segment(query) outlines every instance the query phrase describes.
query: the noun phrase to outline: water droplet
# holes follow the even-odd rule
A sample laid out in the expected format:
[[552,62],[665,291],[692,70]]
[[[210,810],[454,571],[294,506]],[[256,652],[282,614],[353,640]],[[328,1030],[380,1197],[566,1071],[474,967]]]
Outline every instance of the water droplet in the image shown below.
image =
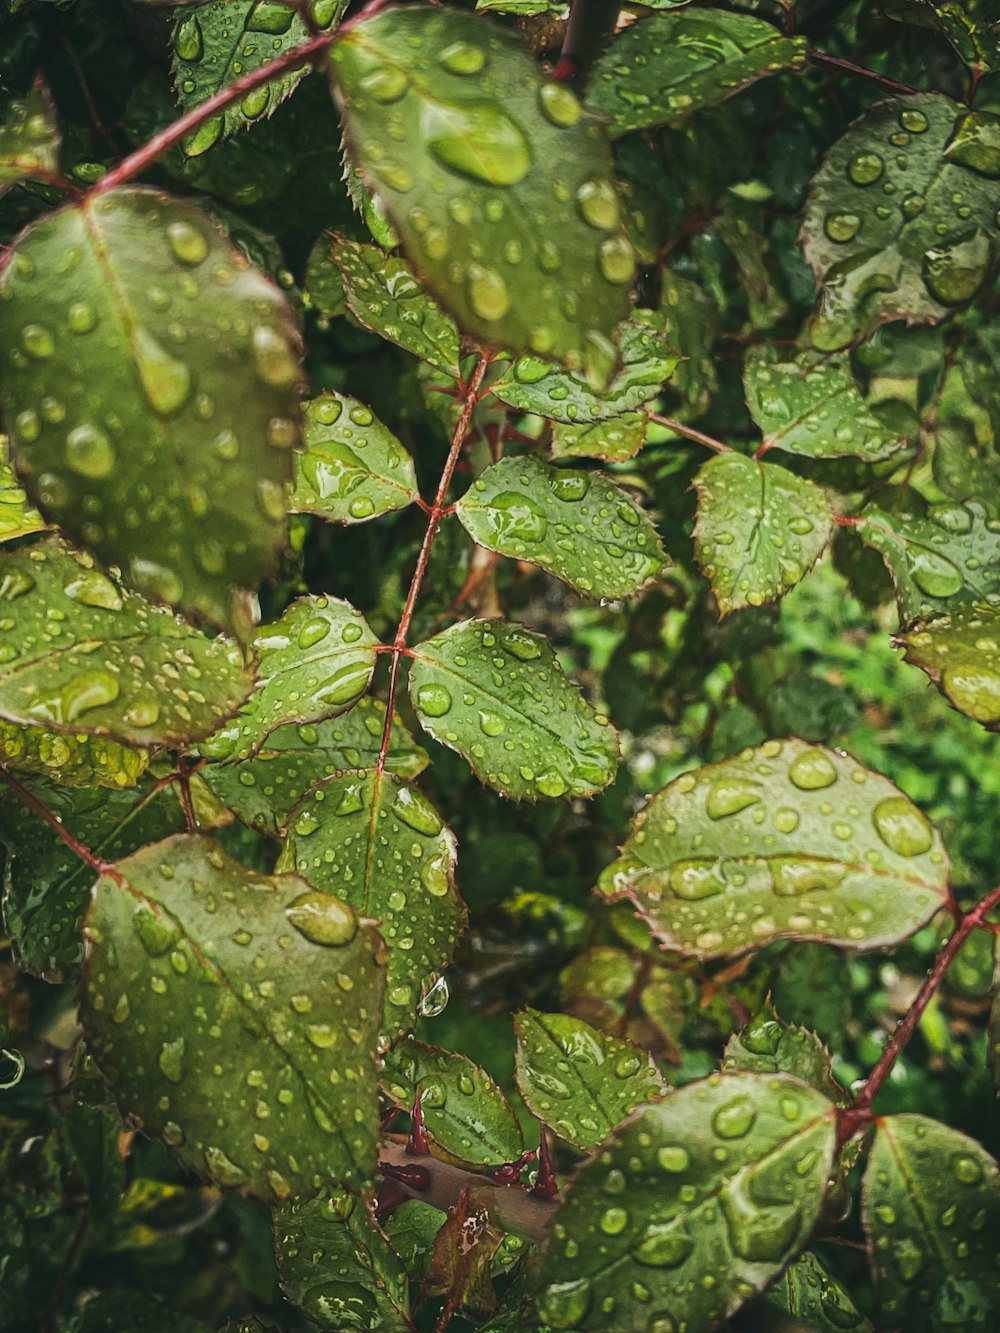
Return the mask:
[[783,807],[773,812],[772,819],[775,827],[780,833],[790,834],[797,828],[799,821],[799,815],[797,811],[789,807]]
[[303,811],[296,820],[293,826],[295,833],[301,837],[307,837],[317,830],[320,826],[320,822],[308,809]]
[[441,717],[448,713],[452,706],[452,697],[450,693],[443,685],[432,683],[421,686],[418,690],[416,697],[416,708],[431,718]]
[[927,550],[917,549],[912,551],[910,562],[913,580],[921,590],[930,597],[937,599],[949,598],[960,591],[964,582],[962,574],[950,561]]
[[255,365],[262,379],[269,385],[279,388],[289,387],[297,383],[299,378],[298,362],[288,341],[281,333],[264,324],[253,328],[252,343]]
[[403,786],[398,791],[392,807],[394,814],[409,827],[425,836],[436,836],[443,827],[441,819],[430,803],[416,788]]
[[884,171],[884,161],[877,153],[865,152],[857,155],[852,159],[848,167],[848,174],[854,183],[863,186],[873,184],[880,179]]
[[718,1136],[725,1139],[733,1139],[743,1137],[753,1125],[757,1114],[755,1106],[748,1096],[741,1094],[718,1109],[712,1117],[712,1126]]
[[717,819],[733,815],[760,801],[760,792],[756,787],[738,779],[719,779],[710,786],[705,808],[711,818]]
[[738,1176],[720,1191],[720,1201],[731,1244],[736,1254],[747,1261],[757,1263],[774,1263],[779,1261],[792,1245],[800,1230],[801,1217],[798,1205],[763,1206],[748,1197],[743,1188],[744,1183]]
[[174,44],[176,53],[181,60],[189,62],[196,62],[202,58],[204,50],[203,36],[200,22],[196,15],[189,15],[180,21],[175,35]]
[[183,1060],[185,1049],[185,1038],[181,1036],[174,1040],[163,1043],[158,1058],[158,1063],[161,1071],[168,1080],[176,1084],[182,1083],[183,1077]]
[[693,1250],[693,1240],[683,1228],[683,1223],[679,1220],[670,1224],[649,1226],[640,1241],[634,1248],[632,1252],[637,1261],[647,1266],[659,1268],[674,1268],[683,1263]]
[[[447,1006],[450,996],[449,987],[446,978],[442,976],[437,979],[421,1000],[418,1009],[420,1016],[427,1018],[437,1017]],[[460,1090],[465,1091],[461,1086],[460,1080]]]
[[174,946],[177,940],[177,932],[173,924],[163,918],[149,908],[140,905],[133,914],[133,923],[137,935],[146,953],[153,958],[161,956]]
[[66,463],[77,474],[96,480],[106,478],[113,472],[116,462],[113,446],[105,434],[92,424],[81,424],[70,431],[66,441]]
[[615,1206],[607,1209],[602,1213],[599,1222],[600,1228],[606,1235],[616,1235],[625,1229],[629,1220],[627,1211],[623,1208]]
[[982,175],[995,179],[1000,177],[1000,117],[988,112],[971,111],[960,118],[955,133],[944,154],[947,160],[968,168]]
[[952,1159],[952,1171],[957,1180],[962,1184],[971,1185],[977,1184],[982,1180],[983,1172],[981,1165],[974,1157],[964,1153],[955,1155]]
[[635,253],[631,244],[625,236],[611,236],[600,244],[598,260],[600,271],[609,282],[616,284],[631,283],[635,270]]
[[360,82],[361,89],[374,100],[385,105],[396,102],[406,94],[410,85],[410,79],[405,69],[397,65],[388,65],[375,68],[363,76]]
[[931,295],[943,305],[957,305],[969,300],[981,286],[989,270],[992,257],[992,249],[989,239],[983,231],[976,229],[972,234],[945,246],[931,248],[924,253],[922,269],[924,282]]
[[900,118],[900,123],[904,130],[908,131],[912,134],[924,133],[928,128],[929,123],[925,114],[917,109],[908,108],[902,111]]
[[506,725],[502,717],[497,714],[487,710],[480,710],[479,717],[480,727],[484,734],[491,737],[496,737],[504,733]]
[[251,120],[255,119],[265,112],[270,102],[270,88],[265,85],[248,93],[240,102],[240,108],[245,116]]
[[552,1284],[544,1289],[539,1298],[539,1313],[543,1321],[557,1329],[571,1329],[577,1327],[586,1315],[591,1303],[592,1291],[589,1279],[581,1279],[573,1282]]
[[120,610],[123,604],[122,599],[116,587],[108,577],[96,570],[82,570],[64,586],[65,595],[87,606],[114,611]]
[[179,219],[168,224],[166,231],[169,245],[177,259],[189,266],[193,267],[203,262],[208,253],[208,243],[203,233],[193,222]]
[[612,231],[617,227],[619,220],[619,208],[617,195],[612,185],[608,181],[596,179],[585,181],[577,191],[577,201],[582,216],[587,223],[597,229],[605,231]]
[[845,243],[853,239],[861,229],[861,219],[858,215],[851,213],[831,213],[826,216],[824,223],[824,229],[830,240],[839,243]]
[[443,897],[449,892],[450,884],[448,861],[444,856],[430,857],[422,866],[420,874],[421,881],[429,893],[435,897]]
[[488,513],[489,523],[498,539],[505,541],[538,542],[546,536],[548,524],[545,516],[535,502],[526,495],[516,492],[504,492],[491,499]]
[[825,788],[833,784],[837,778],[836,768],[831,760],[821,749],[809,749],[798,755],[789,768],[789,777],[792,783],[801,790],[817,790]]
[[461,40],[450,44],[439,53],[438,59],[442,66],[454,74],[467,75],[476,73],[482,69],[486,59],[485,54],[480,46]]
[[354,939],[358,928],[357,918],[352,908],[340,899],[314,890],[310,890],[296,897],[285,910],[286,917],[304,938],[315,944],[327,946],[342,946]]
[[580,470],[564,470],[560,469],[554,473],[550,479],[550,489],[557,498],[566,503],[577,503],[583,500],[590,488],[590,477],[587,472]]
[[21,337],[24,349],[31,357],[41,360],[50,358],[55,350],[55,344],[50,332],[45,326],[35,323],[30,323],[23,328]]
[[510,309],[511,301],[509,289],[503,277],[494,270],[474,263],[469,266],[468,275],[468,295],[470,304],[475,312],[480,318],[490,321],[501,319]]
[[920,855],[928,851],[933,843],[933,829],[922,813],[903,796],[885,798],[876,807],[872,816],[874,826],[881,840],[893,851],[902,856],[909,857]]
[[294,9],[278,0],[257,0],[247,18],[245,27],[247,31],[259,32],[278,36],[288,32],[294,17]]
[[924,1267],[925,1261],[924,1253],[914,1238],[910,1236],[898,1238],[891,1246],[890,1251],[894,1264],[904,1282],[911,1283],[915,1281]]
[[537,660],[541,655],[542,649],[538,640],[525,632],[511,627],[506,627],[500,642],[503,649],[522,662]]
[[582,107],[577,97],[564,83],[546,82],[539,88],[539,101],[542,113],[551,123],[561,128],[568,128],[575,124],[581,115]]
[[532,159],[530,147],[521,130],[508,116],[489,103],[450,104],[438,101],[424,104],[422,125],[428,150],[440,163],[458,173],[493,186],[510,186],[521,180],[530,168]]
[[341,666],[330,675],[323,685],[313,691],[313,701],[324,706],[339,707],[351,702],[367,688],[372,663],[366,656],[358,661]]
[[331,627],[329,620],[319,617],[315,617],[308,620],[301,628],[298,635],[298,644],[300,648],[306,649],[318,643],[328,636]]
[[560,774],[553,771],[548,771],[538,776],[535,780],[535,786],[542,795],[552,798],[561,797],[567,790],[567,784]]
[[159,415],[166,417],[178,411],[188,399],[191,388],[191,376],[187,366],[169,354],[147,330],[137,326],[132,332],[132,344],[135,361],[145,395],[150,404]]
[[662,1169],[672,1174],[676,1174],[685,1171],[690,1164],[690,1157],[686,1149],[679,1145],[663,1145],[657,1151],[657,1161]]
[[223,1186],[238,1187],[247,1182],[247,1173],[237,1165],[219,1148],[213,1145],[206,1148],[205,1153],[207,1172],[213,1179]]
[[669,872],[669,884],[675,895],[687,901],[696,901],[719,894],[725,890],[726,882],[721,872],[717,858],[691,858],[678,860],[671,865]]

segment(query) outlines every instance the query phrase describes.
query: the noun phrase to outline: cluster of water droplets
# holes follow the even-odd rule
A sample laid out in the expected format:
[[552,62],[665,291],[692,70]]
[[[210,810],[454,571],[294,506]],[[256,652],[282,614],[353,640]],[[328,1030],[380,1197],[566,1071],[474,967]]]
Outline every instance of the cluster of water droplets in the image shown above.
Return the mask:
[[307,510],[339,522],[360,522],[410,503],[416,496],[416,481],[412,460],[392,433],[386,429],[367,406],[350,397],[328,391],[305,405],[306,451],[296,457],[296,485],[288,505],[293,510]]
[[996,727],[1000,722],[1000,619],[993,608],[957,607],[948,617],[910,631],[901,639],[906,647],[906,660],[921,666],[960,711],[988,727]]
[[933,614],[954,605],[974,600],[986,603],[1000,593],[1000,522],[977,499],[959,503],[944,502],[930,506],[925,517],[894,515],[875,510],[866,511],[861,531],[864,540],[881,552],[894,575],[904,616],[908,620]]

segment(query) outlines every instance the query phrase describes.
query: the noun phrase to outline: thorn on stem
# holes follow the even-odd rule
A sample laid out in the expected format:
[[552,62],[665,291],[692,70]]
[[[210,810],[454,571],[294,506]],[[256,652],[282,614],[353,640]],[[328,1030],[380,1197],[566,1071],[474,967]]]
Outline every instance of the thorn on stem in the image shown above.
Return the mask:
[[559,1188],[550,1158],[545,1127],[541,1127],[538,1154],[538,1169],[536,1181],[532,1191],[535,1196],[547,1199],[553,1198],[558,1192]]
[[525,1167],[535,1160],[537,1156],[536,1150],[528,1150],[513,1162],[487,1168],[485,1173],[500,1184],[507,1185],[520,1185],[520,1176]]
[[431,1187],[431,1174],[427,1167],[415,1165],[398,1165],[387,1162],[379,1162],[379,1172],[389,1180],[396,1181],[415,1192],[425,1192]]
[[423,1118],[420,1087],[418,1085],[414,1094],[413,1108],[411,1114],[411,1127],[407,1143],[407,1150],[409,1154],[416,1157],[430,1155],[430,1149],[428,1137]]

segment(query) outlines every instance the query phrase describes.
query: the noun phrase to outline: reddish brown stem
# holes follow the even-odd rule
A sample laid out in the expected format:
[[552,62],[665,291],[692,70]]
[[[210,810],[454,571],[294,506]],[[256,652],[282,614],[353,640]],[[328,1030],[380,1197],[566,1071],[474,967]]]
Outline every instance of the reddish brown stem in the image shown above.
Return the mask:
[[810,60],[815,63],[829,66],[853,77],[862,78],[872,82],[888,91],[903,95],[911,95],[917,92],[914,88],[849,61],[813,49],[808,54]]
[[685,425],[675,419],[657,414],[650,414],[649,419],[678,435],[700,444],[718,453],[724,453],[733,452],[728,445],[704,433]]
[[57,835],[75,855],[99,874],[113,873],[110,865],[104,862],[78,839],[62,822],[60,818],[46,807],[44,803],[4,768],[0,768],[0,781],[16,793],[23,803],[35,812]]

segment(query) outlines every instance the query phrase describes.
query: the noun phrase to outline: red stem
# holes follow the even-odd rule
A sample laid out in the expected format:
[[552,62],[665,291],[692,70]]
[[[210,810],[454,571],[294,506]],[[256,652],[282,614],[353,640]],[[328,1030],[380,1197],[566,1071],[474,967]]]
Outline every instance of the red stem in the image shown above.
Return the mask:
[[911,95],[918,91],[909,86],[849,61],[812,49],[808,54],[810,60],[815,63],[828,65],[848,75],[868,80],[891,92],[903,95]]
[[728,445],[704,433],[687,426],[675,419],[657,414],[651,413],[649,417],[650,421],[662,426],[676,434],[700,444],[718,453],[724,453],[733,452]]
[[62,822],[59,816],[50,811],[41,800],[19,782],[9,771],[0,766],[0,781],[17,794],[24,804],[34,811],[81,860],[99,874],[114,874],[111,864],[104,862],[78,839]]

